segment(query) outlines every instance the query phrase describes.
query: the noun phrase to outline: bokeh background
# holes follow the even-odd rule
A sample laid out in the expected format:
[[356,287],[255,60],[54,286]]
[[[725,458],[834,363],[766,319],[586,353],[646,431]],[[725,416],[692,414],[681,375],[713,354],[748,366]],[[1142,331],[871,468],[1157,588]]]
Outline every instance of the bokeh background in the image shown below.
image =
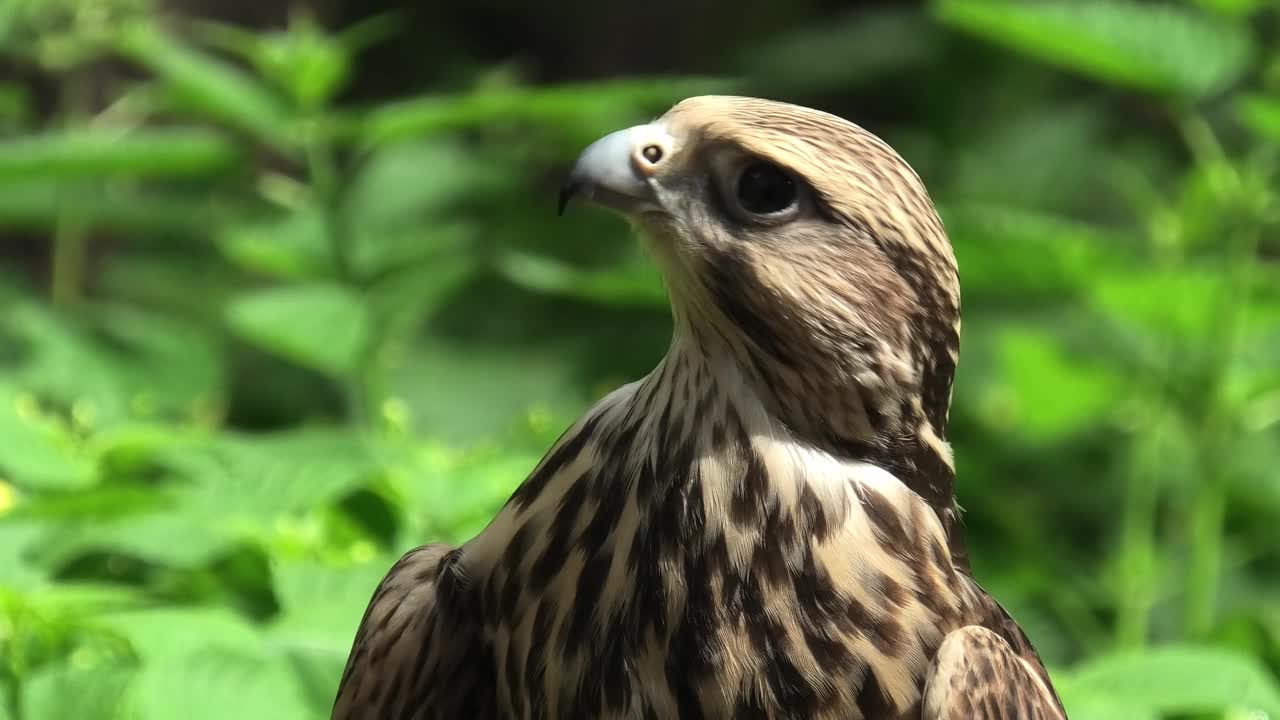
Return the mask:
[[565,426],[606,390],[644,374],[664,353],[671,324],[661,283],[620,220],[593,211],[554,217],[556,182],[582,146],[605,132],[647,120],[687,94],[733,92],[791,100],[842,114],[890,140],[924,176],[951,232],[961,266],[966,327],[951,424],[975,573],[1033,636],[1076,719],[1280,718],[1280,40],[1280,4],[1269,0],[825,2],[399,2],[213,0],[0,0],[0,720],[325,718],[355,627],[375,583],[400,551],[432,539],[463,541],[480,529]]

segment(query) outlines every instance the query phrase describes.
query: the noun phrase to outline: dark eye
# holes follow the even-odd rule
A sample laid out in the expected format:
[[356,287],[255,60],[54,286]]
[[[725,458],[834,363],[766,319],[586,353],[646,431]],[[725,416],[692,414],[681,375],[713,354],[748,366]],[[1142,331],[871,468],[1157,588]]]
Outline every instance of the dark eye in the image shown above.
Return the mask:
[[798,190],[794,179],[776,166],[763,162],[754,162],[746,167],[738,177],[736,191],[738,201],[743,209],[751,213],[763,215],[774,214],[788,209],[797,202]]

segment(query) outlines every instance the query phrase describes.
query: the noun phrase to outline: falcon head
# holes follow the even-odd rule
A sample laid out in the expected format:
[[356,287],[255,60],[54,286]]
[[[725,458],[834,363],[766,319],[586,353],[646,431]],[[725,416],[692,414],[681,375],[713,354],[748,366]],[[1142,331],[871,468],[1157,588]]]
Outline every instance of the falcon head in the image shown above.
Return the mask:
[[944,438],[958,346],[959,294],[955,260],[941,222],[918,176],[894,150],[864,129],[838,117],[808,108],[751,98],[712,96],[685,99],[656,121],[615,132],[591,144],[577,160],[562,191],[561,202],[583,197],[629,217],[658,263],[671,294],[678,342],[693,342],[708,356],[730,358],[779,422],[800,439],[832,451],[884,461],[906,475],[925,473],[938,502],[951,503],[949,475],[952,462]]

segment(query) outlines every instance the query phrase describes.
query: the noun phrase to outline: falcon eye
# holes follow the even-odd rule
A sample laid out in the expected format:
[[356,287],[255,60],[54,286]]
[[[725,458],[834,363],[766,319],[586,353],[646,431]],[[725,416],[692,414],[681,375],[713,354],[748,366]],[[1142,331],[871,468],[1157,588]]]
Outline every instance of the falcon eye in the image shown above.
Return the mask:
[[772,215],[786,210],[794,205],[798,198],[798,189],[794,180],[777,166],[764,162],[754,162],[746,167],[738,177],[736,191],[738,201],[743,209],[753,214]]

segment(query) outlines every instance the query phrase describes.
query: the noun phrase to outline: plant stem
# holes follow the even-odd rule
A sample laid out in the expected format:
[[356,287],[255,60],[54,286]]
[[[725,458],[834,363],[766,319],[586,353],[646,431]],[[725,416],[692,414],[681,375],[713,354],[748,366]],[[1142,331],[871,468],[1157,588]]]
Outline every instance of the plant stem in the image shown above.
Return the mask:
[[1259,223],[1245,205],[1244,183],[1237,170],[1230,162],[1207,122],[1194,116],[1184,122],[1183,130],[1189,146],[1200,165],[1221,171],[1216,177],[1222,184],[1218,192],[1225,201],[1224,215],[1240,219],[1241,225],[1230,231],[1223,282],[1212,324],[1208,329],[1204,344],[1209,351],[1204,361],[1210,373],[1205,384],[1204,409],[1198,434],[1201,484],[1190,511],[1187,589],[1184,622],[1187,634],[1197,639],[1206,637],[1215,626],[1224,542],[1227,487],[1230,475],[1232,419],[1225,392],[1232,363],[1237,353],[1253,280],[1253,271],[1260,235]]
[[[1143,387],[1142,396],[1150,399],[1141,408],[1136,426],[1145,430],[1131,438],[1125,471],[1126,483],[1120,533],[1117,571],[1120,575],[1113,584],[1117,595],[1113,604],[1116,610],[1115,643],[1120,648],[1139,648],[1147,643],[1151,617],[1158,588],[1157,517],[1162,475],[1155,469],[1161,467],[1160,450],[1164,435],[1168,429],[1164,424],[1164,406],[1154,399],[1168,397],[1172,380],[1168,369],[1174,366],[1174,349],[1167,341],[1158,349],[1160,370],[1143,374],[1138,380]],[[1164,201],[1153,183],[1135,170],[1124,180],[1138,212],[1144,216],[1173,214],[1173,210]],[[1176,265],[1180,260],[1180,247],[1161,225],[1150,223],[1147,229],[1151,253],[1159,265]],[[1150,441],[1149,446],[1135,443],[1144,437]]]
[[67,210],[67,205],[60,196],[58,213],[53,238],[51,300],[54,307],[60,310],[66,310],[76,307],[82,298],[82,289],[81,282],[84,275],[85,254],[87,241],[84,225]]
[[1219,476],[1208,470],[1191,512],[1189,532],[1191,547],[1188,565],[1188,590],[1184,612],[1186,631],[1191,638],[1202,639],[1213,630],[1216,614],[1217,594],[1221,571],[1223,522],[1225,511],[1225,497]]
[[1226,277],[1214,323],[1206,340],[1213,355],[1207,360],[1215,373],[1206,385],[1208,407],[1200,431],[1200,462],[1202,482],[1189,517],[1190,553],[1188,564],[1188,592],[1185,613],[1186,631],[1194,638],[1203,638],[1212,630],[1215,622],[1224,543],[1226,498],[1230,473],[1232,420],[1225,391],[1232,362],[1237,353],[1249,290],[1252,285],[1252,270],[1259,234],[1257,226],[1240,231],[1231,245]]
[[[1150,462],[1139,447],[1130,458],[1121,536],[1120,569],[1122,576],[1116,585],[1121,595],[1117,598],[1116,645],[1123,648],[1136,648],[1145,645],[1149,628],[1149,619],[1154,600],[1156,581],[1156,564],[1155,521],[1159,488],[1158,477],[1151,471]],[[1155,413],[1148,412],[1144,423],[1156,422]]]
[[[344,189],[331,146],[317,123],[308,123],[304,144],[309,177],[317,201],[323,214],[325,230],[336,277],[343,285],[360,292],[362,284],[351,256],[351,233],[346,214],[343,209]],[[341,381],[348,416],[357,426],[366,427],[378,416],[381,395],[378,391],[380,384],[377,380],[374,354],[378,344],[375,339],[364,349],[357,367]]]
[[314,128],[308,131],[305,149],[308,172],[314,193],[324,217],[328,243],[336,275],[345,285],[357,281],[350,257],[349,236],[345,215],[342,208],[343,192],[332,150],[325,139]]
[[[57,214],[52,241],[53,247],[51,262],[51,302],[56,309],[69,310],[78,305],[83,297],[83,284],[87,238],[86,228],[83,220],[75,210],[74,203],[69,201],[66,187],[58,187]],[[88,85],[80,74],[69,73],[63,83],[61,102],[66,126],[73,127],[83,123],[88,112]]]

